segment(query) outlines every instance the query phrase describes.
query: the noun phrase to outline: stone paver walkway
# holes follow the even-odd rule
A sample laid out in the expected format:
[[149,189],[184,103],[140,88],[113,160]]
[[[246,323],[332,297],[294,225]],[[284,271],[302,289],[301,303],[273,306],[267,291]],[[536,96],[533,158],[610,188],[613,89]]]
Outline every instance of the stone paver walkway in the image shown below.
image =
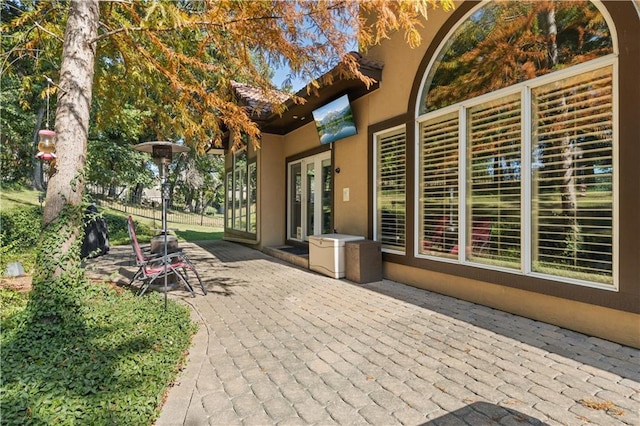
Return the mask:
[[[640,350],[387,280],[363,285],[332,279],[288,264],[241,245],[223,241],[183,244],[203,277],[210,294],[204,297],[196,286],[196,299],[179,290],[170,295],[193,306],[193,318],[200,323],[186,365],[175,386],[171,389],[156,426],[183,425],[537,425],[640,425]],[[114,247],[110,254],[91,264],[92,273],[126,281],[134,272],[130,247]]]

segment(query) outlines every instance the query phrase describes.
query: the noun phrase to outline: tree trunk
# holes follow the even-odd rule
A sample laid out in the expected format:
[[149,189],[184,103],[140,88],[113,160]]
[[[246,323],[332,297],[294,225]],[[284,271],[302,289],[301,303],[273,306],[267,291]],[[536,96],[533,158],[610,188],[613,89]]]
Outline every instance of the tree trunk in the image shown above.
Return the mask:
[[172,172],[169,173],[168,184],[169,182],[169,193],[168,208],[173,208],[173,203],[175,186],[177,185],[178,179],[180,175],[184,169],[186,165],[185,156],[181,154],[178,159]]
[[110,182],[109,184],[108,191],[108,197],[111,198],[115,198],[116,196],[116,186],[114,182]]
[[131,204],[141,204],[143,197],[144,189],[145,189],[143,185],[141,183],[137,183],[134,188],[129,190],[128,195],[128,202]]
[[186,211],[195,212],[198,210],[195,210],[194,206],[195,190],[194,190],[190,188],[184,190],[184,195],[185,199],[184,201]]
[[30,311],[34,317],[44,323],[59,322],[67,323],[76,320],[84,283],[80,257],[80,244],[84,229],[82,218],[82,197],[84,186],[83,172],[86,160],[87,141],[94,71],[95,45],[91,42],[96,38],[99,19],[99,0],[78,0],[69,2],[69,11],[63,46],[55,126],[56,138],[57,171],[50,177],[47,188],[46,204],[43,214],[44,231],[39,243],[37,259],[33,282],[33,290],[30,301]]
[[70,2],[68,19],[65,34],[60,75],[55,128],[57,137],[56,144],[56,173],[49,179],[44,216],[44,224],[50,223],[58,218],[65,204],[80,205],[84,184],[82,173],[86,162],[87,142],[94,72],[95,46],[90,42],[96,37],[99,18],[98,0],[77,0]]
[[547,43],[547,49],[549,68],[552,69],[557,65],[558,61],[557,34],[557,28],[555,14],[555,8],[551,5],[546,14],[547,36],[548,36]]

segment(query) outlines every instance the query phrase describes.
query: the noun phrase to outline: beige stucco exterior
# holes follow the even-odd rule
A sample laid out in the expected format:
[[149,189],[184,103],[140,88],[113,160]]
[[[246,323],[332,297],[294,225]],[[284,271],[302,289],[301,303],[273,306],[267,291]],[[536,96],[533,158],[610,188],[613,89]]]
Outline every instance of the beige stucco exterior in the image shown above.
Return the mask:
[[[630,155],[638,163],[637,131],[633,137],[632,127],[637,128],[640,95],[636,78],[634,87],[627,86],[620,99],[620,144],[622,177],[619,196],[622,201],[620,221],[623,234],[620,239],[621,286],[618,291],[600,290],[522,276],[474,269],[464,265],[450,266],[415,258],[409,245],[406,255],[383,254],[383,273],[385,278],[514,313],[627,345],[640,348],[640,308],[636,303],[640,289],[640,270],[633,258],[640,250],[637,216],[631,213],[639,210],[638,193],[632,190],[627,182],[640,182],[637,168],[630,167]],[[366,51],[367,57],[384,63],[382,80],[378,89],[351,102],[359,134],[336,142],[331,146],[333,175],[333,226],[337,233],[359,235],[372,238],[372,197],[371,150],[372,132],[381,123],[407,123],[408,132],[414,132],[415,111],[411,111],[411,99],[415,102],[424,71],[439,43],[449,30],[452,14],[438,10],[430,12],[429,18],[421,32],[422,44],[413,50],[398,36]],[[258,152],[258,232],[255,240],[245,240],[259,248],[286,245],[287,187],[287,158],[300,158],[321,148],[314,122],[310,122],[284,135],[264,134],[261,148]],[[632,69],[638,69],[638,60],[632,58],[640,49],[632,37],[626,36],[619,42],[631,44],[625,48],[629,58],[621,57],[620,84],[631,81]],[[627,18],[626,26],[635,27],[635,34],[640,33],[640,19],[627,16],[629,10],[636,10],[631,1],[626,5],[616,5],[611,14]],[[409,222],[406,239],[413,239],[413,224]],[[627,233],[637,234],[635,241]],[[458,8],[471,7],[458,3]],[[412,202],[408,201],[407,208],[412,208]],[[409,171],[414,164],[406,164]]]
[[[367,96],[352,103],[358,129],[361,129],[357,135],[334,143],[334,169],[339,168],[341,173],[334,173],[335,182],[334,187],[334,227],[339,233],[367,236],[367,213],[370,195],[367,190],[367,181],[362,172],[367,170],[368,165],[367,148],[367,135],[365,131],[367,124],[369,100]],[[348,200],[345,200],[345,191],[348,191]]]
[[481,281],[410,267],[389,262],[384,262],[383,275],[388,279],[487,306],[529,318],[545,322],[630,346],[640,348],[640,315],[532,292],[496,285]]
[[283,152],[284,144],[281,136],[273,135],[264,135],[261,144],[261,148],[258,153],[258,188],[259,192],[258,203],[258,235],[260,236],[259,247],[283,245],[283,236],[285,232],[285,223],[284,218],[286,214],[285,208],[286,192],[283,186],[285,181],[285,157]]
[[429,18],[420,32],[423,41],[418,47],[411,49],[406,43],[402,37],[397,37],[383,41],[381,45],[373,47],[366,53],[368,57],[384,63],[383,79],[379,90],[371,95],[372,100],[370,106],[370,123],[380,122],[406,112],[408,103],[413,87],[413,81],[419,66],[425,55],[426,50],[431,44],[435,35],[451,13],[438,9],[429,12]]

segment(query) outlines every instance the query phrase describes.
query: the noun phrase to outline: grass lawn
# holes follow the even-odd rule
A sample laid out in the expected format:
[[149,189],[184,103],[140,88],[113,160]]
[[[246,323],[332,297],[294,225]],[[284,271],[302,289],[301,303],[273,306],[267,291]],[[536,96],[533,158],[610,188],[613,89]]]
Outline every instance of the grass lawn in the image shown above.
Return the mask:
[[17,207],[30,206],[39,206],[40,204],[38,198],[39,193],[45,195],[39,191],[23,189],[19,190],[14,190],[2,188],[0,191],[0,210],[9,210]]
[[[167,227],[176,234],[181,241],[189,241],[217,240],[222,239],[223,233],[223,229],[206,227],[194,224],[185,224],[170,222]],[[45,195],[38,191],[26,189],[15,190],[2,188],[0,191],[0,210],[8,210],[22,207],[37,206],[41,205],[38,198],[40,194]],[[132,214],[133,218],[138,222],[146,225],[152,229],[160,224],[150,219]],[[113,245],[128,244],[128,234],[124,235],[118,235],[117,230],[113,230],[115,239],[112,243]],[[107,208],[99,209],[104,213],[108,213],[126,218],[129,214]],[[143,234],[139,236],[142,241],[148,240],[151,235],[146,236]],[[194,213],[193,215],[199,217],[199,215]]]
[[[167,391],[176,377],[183,363],[196,327],[186,306],[170,300],[165,312],[163,295],[154,292],[138,298],[130,290],[115,287],[105,280],[88,283],[82,296],[82,307],[73,320],[57,324],[44,321],[34,324],[26,320],[31,277],[8,278],[0,275],[0,371],[2,379],[0,386],[0,424],[5,425],[44,424],[118,425],[152,425],[159,414]],[[26,210],[40,205],[37,191],[21,190],[3,190],[0,194],[0,210]],[[172,225],[180,239],[190,241],[222,238],[222,231],[191,225]],[[29,274],[37,247],[16,250],[3,239],[1,247],[3,274],[6,260],[21,261]],[[129,244],[124,213],[103,209],[105,214],[116,229],[109,229],[112,244]]]

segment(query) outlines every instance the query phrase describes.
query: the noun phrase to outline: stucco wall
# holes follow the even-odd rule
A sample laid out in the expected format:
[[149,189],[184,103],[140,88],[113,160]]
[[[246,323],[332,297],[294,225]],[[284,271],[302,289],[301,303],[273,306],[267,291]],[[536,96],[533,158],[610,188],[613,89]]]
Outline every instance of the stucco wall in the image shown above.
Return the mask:
[[[367,127],[369,120],[369,95],[359,99],[352,103],[358,134],[354,136],[333,143],[334,154],[334,227],[338,233],[356,235],[367,236],[367,216],[369,201],[367,173],[368,164],[367,149]],[[336,168],[340,169],[340,173],[335,173]],[[345,192],[349,192],[347,201],[346,196]]]
[[310,123],[297,129],[283,137],[283,153],[284,157],[289,157],[315,148],[320,145],[314,122],[311,119]]
[[429,11],[428,19],[420,32],[422,39],[421,44],[412,50],[401,36],[383,41],[380,45],[372,47],[365,53],[367,57],[377,61],[381,61],[384,65],[380,89],[369,96],[371,102],[369,106],[370,116],[369,124],[382,121],[406,112],[414,78],[425,53],[436,33],[451,14],[440,9]]
[[259,207],[258,216],[259,247],[280,245],[284,243],[286,213],[285,208],[285,166],[283,150],[284,145],[282,136],[264,134],[258,154],[258,171],[259,175],[258,186],[259,194],[258,201]]

